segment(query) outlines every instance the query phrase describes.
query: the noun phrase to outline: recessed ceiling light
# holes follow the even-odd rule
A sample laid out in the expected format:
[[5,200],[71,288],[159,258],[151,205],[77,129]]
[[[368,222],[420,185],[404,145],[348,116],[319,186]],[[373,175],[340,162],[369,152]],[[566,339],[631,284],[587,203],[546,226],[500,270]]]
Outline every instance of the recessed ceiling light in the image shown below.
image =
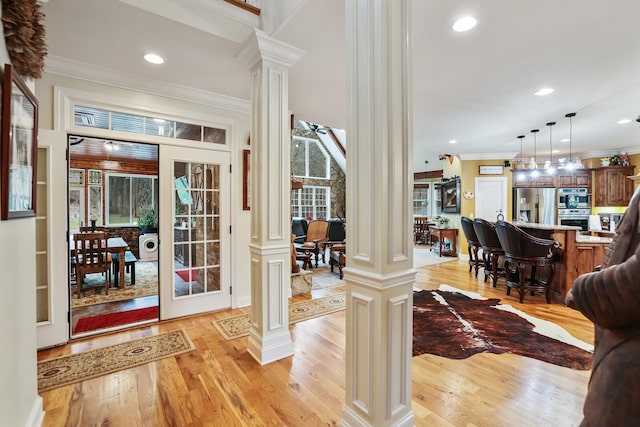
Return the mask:
[[542,88],[540,89],[534,93],[537,96],[543,96],[548,95],[554,92],[554,89],[552,88]]
[[468,16],[459,19],[454,23],[452,27],[454,31],[458,32],[462,32],[467,31],[475,27],[477,23],[477,21],[475,18]]
[[458,142],[456,141],[458,140],[452,139],[448,141],[450,144],[454,144]]
[[158,55],[153,53],[149,53],[144,55],[144,59],[148,62],[154,64],[162,64],[164,61],[164,59]]
[[561,139],[560,142],[568,142],[571,140],[568,138],[563,138],[565,139]]
[[618,121],[617,120],[617,124],[626,124],[631,122],[631,120],[626,118],[625,118],[623,119],[622,119]]

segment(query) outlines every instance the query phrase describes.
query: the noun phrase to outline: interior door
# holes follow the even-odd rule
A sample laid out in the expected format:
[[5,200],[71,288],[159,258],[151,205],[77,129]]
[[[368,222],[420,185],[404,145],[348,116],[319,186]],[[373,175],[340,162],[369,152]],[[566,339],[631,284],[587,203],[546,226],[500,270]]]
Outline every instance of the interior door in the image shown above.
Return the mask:
[[69,338],[69,325],[67,316],[69,311],[68,260],[68,250],[65,230],[67,222],[67,206],[64,202],[67,198],[67,162],[66,157],[67,139],[65,133],[42,129],[38,129],[39,156],[38,161],[38,175],[36,231],[36,266],[37,348],[45,348],[66,343]]
[[475,216],[489,221],[496,221],[499,212],[502,211],[505,220],[509,220],[507,208],[507,177],[475,177]]
[[163,192],[160,202],[159,222],[161,230],[174,230],[169,236],[163,235],[159,246],[160,302],[160,316],[162,320],[231,307],[230,273],[231,269],[230,250],[230,153],[219,151],[161,146],[160,151],[160,187]]

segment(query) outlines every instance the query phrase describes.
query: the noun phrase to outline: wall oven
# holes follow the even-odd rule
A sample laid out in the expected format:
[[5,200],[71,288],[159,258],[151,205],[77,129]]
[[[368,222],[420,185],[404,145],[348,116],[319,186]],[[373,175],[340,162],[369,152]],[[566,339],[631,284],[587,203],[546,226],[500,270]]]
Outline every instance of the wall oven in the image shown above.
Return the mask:
[[591,209],[591,197],[590,190],[586,188],[560,188],[558,191],[558,209]]
[[588,231],[588,225],[589,217],[591,210],[589,209],[558,209],[558,221],[559,225],[574,226],[580,227],[582,231]]

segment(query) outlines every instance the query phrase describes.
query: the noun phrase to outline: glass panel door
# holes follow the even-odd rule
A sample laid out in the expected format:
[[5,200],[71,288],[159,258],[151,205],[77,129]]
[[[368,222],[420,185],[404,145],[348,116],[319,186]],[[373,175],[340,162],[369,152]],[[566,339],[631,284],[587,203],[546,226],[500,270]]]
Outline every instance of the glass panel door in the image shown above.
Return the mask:
[[164,146],[160,153],[160,189],[171,189],[172,196],[161,199],[160,227],[173,229],[171,245],[160,244],[161,259],[172,260],[160,266],[161,306],[161,318],[164,319],[231,307],[230,260],[230,154],[226,152]]

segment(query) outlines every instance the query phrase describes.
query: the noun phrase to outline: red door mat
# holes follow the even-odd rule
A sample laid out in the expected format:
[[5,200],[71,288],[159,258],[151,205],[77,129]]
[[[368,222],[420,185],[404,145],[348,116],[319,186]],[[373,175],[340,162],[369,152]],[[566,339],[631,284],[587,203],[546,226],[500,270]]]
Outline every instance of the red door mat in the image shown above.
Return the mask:
[[144,308],[131,310],[128,311],[88,317],[79,319],[77,324],[73,331],[74,334],[84,332],[112,327],[148,320],[156,319],[159,317],[158,306]]
[[191,270],[180,270],[182,271],[178,271],[174,272],[185,282],[189,282],[192,281],[195,276],[195,272]]

